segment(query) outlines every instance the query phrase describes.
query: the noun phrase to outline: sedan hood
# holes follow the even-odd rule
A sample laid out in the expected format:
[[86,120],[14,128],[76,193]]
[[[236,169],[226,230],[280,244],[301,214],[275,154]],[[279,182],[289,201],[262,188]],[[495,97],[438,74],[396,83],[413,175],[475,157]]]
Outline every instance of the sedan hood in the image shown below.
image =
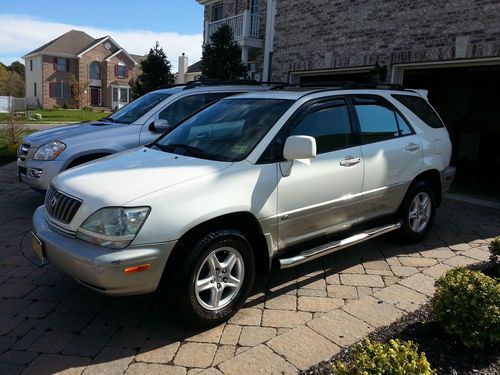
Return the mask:
[[[85,134],[101,132],[105,129],[107,129],[126,126],[125,125],[108,123],[99,121],[94,121],[92,122],[87,122],[44,129],[31,134],[23,139],[23,143],[29,144],[33,147],[39,147],[51,141],[58,141],[65,142],[67,139]],[[100,135],[96,135],[97,138]]]
[[132,200],[159,190],[163,189],[208,175],[229,167],[233,163],[200,159],[153,150],[149,148],[142,147],[109,156],[66,171],[58,175],[53,181],[56,188],[68,194],[81,199],[86,203],[96,207],[121,206]]

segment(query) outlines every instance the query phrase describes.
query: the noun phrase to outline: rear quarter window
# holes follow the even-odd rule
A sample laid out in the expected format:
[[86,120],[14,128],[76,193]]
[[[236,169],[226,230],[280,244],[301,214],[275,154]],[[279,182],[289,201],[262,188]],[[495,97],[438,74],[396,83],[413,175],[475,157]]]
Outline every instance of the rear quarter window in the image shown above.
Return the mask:
[[437,114],[434,110],[425,99],[417,96],[401,95],[393,94],[392,97],[396,99],[414,113],[418,117],[429,126],[433,128],[441,128],[445,126]]

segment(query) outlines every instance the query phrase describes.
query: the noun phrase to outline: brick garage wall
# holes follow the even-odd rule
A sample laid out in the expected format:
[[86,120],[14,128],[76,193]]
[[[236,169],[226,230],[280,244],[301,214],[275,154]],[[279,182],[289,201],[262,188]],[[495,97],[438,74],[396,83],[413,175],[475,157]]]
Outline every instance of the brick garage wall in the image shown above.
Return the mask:
[[392,64],[446,60],[462,58],[500,57],[500,1],[496,0],[373,0],[369,1],[353,0],[281,0],[277,2],[272,80],[287,80],[289,72],[366,66],[373,65],[377,62],[388,69],[386,80],[390,80],[390,72]]
[[71,99],[51,98],[50,95],[50,82],[59,82],[63,81],[70,84],[72,74],[76,77],[78,77],[78,59],[70,59],[70,72],[62,71],[56,71],[53,66],[54,58],[53,56],[43,56],[42,84],[43,108],[48,109],[56,107],[54,106],[62,107],[65,103],[70,107],[77,107],[77,102]]

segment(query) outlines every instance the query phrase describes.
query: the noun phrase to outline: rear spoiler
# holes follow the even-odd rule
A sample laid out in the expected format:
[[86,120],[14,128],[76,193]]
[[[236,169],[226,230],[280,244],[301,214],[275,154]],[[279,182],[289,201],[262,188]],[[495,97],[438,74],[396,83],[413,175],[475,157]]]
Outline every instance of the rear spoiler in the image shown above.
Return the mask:
[[410,89],[413,91],[417,93],[421,96],[427,101],[429,100],[428,97],[428,90],[424,89]]

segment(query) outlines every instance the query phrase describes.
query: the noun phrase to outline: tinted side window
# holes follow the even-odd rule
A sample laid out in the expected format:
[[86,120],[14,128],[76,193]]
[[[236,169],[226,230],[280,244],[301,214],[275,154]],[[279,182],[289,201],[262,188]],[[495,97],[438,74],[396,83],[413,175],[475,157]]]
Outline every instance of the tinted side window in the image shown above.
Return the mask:
[[395,114],[399,129],[399,134],[402,136],[409,135],[413,133],[410,127],[406,121],[399,113],[395,112]]
[[[397,113],[393,110],[389,104],[376,98],[365,98],[355,97],[353,100],[360,125],[362,135],[363,143],[372,143],[392,139],[405,134],[400,132],[398,125]],[[407,130],[411,135],[411,130],[401,117],[401,124],[406,126]]]
[[348,147],[352,145],[352,134],[347,106],[345,100],[335,100],[326,107],[321,108],[309,114],[303,119],[291,130],[289,135],[307,135],[315,138],[317,145],[317,153],[320,154]]
[[417,96],[401,95],[392,95],[393,97],[409,109],[416,115],[424,122],[429,126],[433,128],[440,128],[445,127],[443,123],[432,107],[428,104],[426,100],[422,98]]
[[200,94],[196,95],[193,95],[181,98],[173,103],[169,105],[159,114],[159,118],[162,119],[167,120],[170,124],[174,125],[198,109],[205,105],[206,102],[205,98],[205,94]]
[[219,100],[229,96],[240,94],[239,92],[213,92],[215,93],[210,93],[206,95],[206,102],[207,104],[217,100]]

